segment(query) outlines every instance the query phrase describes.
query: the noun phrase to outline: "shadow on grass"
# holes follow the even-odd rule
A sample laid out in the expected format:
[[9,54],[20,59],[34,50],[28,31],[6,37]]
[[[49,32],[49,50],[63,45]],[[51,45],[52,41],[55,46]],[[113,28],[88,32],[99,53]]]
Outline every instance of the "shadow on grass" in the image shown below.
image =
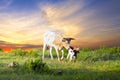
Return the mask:
[[63,76],[63,79],[66,80],[120,80],[120,76],[119,78],[120,74],[120,69],[118,72],[117,70],[115,71],[116,70],[112,71],[100,71],[85,69],[69,69],[65,70],[67,69],[63,70],[61,69],[55,70],[54,68],[53,72],[57,72],[54,74],[57,76]]
[[116,57],[112,56],[101,56],[103,57],[96,58],[92,58],[91,62],[92,61],[95,61],[93,62],[98,61],[103,61],[116,60],[120,60],[120,56],[114,56]]
[[[45,80],[43,79],[48,80],[120,80],[120,70],[108,71],[101,71],[86,69],[85,68],[79,69],[52,69],[50,72],[50,73],[43,74],[30,72],[26,72],[20,69],[7,68],[7,69],[0,70],[0,74],[1,80],[7,79],[4,77],[6,76],[8,80],[16,79],[18,77],[19,79],[20,80],[27,80],[25,79],[34,80],[38,80],[42,79]],[[26,75],[27,77],[24,76]],[[17,76],[18,74],[19,76]],[[24,77],[26,78],[23,78]]]

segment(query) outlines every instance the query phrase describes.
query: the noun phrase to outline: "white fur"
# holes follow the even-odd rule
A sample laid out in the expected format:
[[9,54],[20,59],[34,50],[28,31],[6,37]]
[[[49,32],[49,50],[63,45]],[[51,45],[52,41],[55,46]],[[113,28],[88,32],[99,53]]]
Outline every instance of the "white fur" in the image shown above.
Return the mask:
[[[69,45],[66,41],[64,42],[62,41],[63,39],[62,33],[58,31],[49,31],[44,34],[44,38],[43,51],[42,59],[44,60],[44,54],[46,46],[49,46],[50,48],[50,53],[51,59],[53,59],[52,50],[53,46],[55,48],[58,59],[60,62],[59,54],[58,50],[59,50],[64,46],[66,48],[70,47],[69,46]],[[63,59],[64,55],[64,51],[62,49],[62,55],[61,59]]]
[[[81,52],[80,51],[80,48],[73,49],[69,48],[67,57],[67,61],[69,59],[71,62],[73,57],[75,58],[75,61],[77,57],[77,53]],[[77,51],[77,52],[76,53],[76,51]]]
[[69,59],[71,61],[73,56],[74,56],[75,53],[74,52],[71,48],[68,50],[67,61]]

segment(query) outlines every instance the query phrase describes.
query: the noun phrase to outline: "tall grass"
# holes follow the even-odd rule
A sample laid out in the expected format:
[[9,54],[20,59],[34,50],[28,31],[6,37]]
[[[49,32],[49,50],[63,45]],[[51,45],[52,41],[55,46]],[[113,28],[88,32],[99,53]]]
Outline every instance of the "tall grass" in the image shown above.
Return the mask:
[[81,51],[79,58],[79,60],[82,60],[87,61],[85,60],[92,61],[100,61],[113,60],[120,60],[120,47],[113,47],[111,48],[103,47],[97,50],[90,51],[86,52],[87,51]]
[[[49,55],[48,53],[50,52],[46,51],[45,54],[45,60],[44,62],[39,61],[40,57],[41,59],[42,51],[40,50],[33,50],[27,51],[19,49],[17,50],[12,51],[10,54],[6,54],[2,53],[0,55],[0,80],[120,80],[120,47],[118,46],[119,47],[114,47],[110,48],[106,47],[102,47],[99,49],[95,50],[81,49],[81,51],[78,55],[78,58],[76,62],[72,61],[73,62],[68,62],[64,59],[63,61],[59,62],[57,60],[56,54],[53,50],[54,60],[51,60]],[[51,71],[44,74],[39,73],[40,65],[45,63],[49,68],[49,71]],[[8,64],[13,61],[14,61],[18,63],[19,65],[19,67],[15,68],[11,68],[7,67],[7,63]],[[22,68],[24,65],[28,68],[27,69],[29,68],[34,70],[34,67],[37,66],[36,69],[36,71],[28,71]],[[65,56],[66,58],[67,52],[67,51],[66,51]],[[48,69],[47,67],[45,70]],[[28,66],[29,65],[31,66]]]

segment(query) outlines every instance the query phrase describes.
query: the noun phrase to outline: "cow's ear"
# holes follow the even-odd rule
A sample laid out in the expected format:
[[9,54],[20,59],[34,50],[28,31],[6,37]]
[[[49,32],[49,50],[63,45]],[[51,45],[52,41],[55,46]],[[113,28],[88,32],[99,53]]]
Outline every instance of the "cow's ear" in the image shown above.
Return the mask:
[[80,48],[78,48],[76,49],[78,53],[80,52]]
[[64,38],[62,39],[69,40],[75,40],[75,38]]
[[69,38],[64,38],[62,39],[67,40]]
[[75,38],[68,38],[71,40],[75,40]]
[[64,38],[63,37],[62,42],[65,42],[67,40]]
[[69,47],[73,50],[74,50],[74,47],[72,46]]

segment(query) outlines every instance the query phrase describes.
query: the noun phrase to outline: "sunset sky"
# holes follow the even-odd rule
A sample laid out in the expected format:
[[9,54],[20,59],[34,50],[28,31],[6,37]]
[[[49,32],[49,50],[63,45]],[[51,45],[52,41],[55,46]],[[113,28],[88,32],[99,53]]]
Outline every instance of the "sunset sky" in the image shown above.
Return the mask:
[[119,46],[120,44],[120,0],[0,0],[0,48],[7,47],[39,47],[43,42],[43,34],[45,31],[52,30],[60,30],[64,32],[64,37],[72,37],[76,39],[72,41],[71,45],[83,47],[98,47],[102,45],[113,46]]

